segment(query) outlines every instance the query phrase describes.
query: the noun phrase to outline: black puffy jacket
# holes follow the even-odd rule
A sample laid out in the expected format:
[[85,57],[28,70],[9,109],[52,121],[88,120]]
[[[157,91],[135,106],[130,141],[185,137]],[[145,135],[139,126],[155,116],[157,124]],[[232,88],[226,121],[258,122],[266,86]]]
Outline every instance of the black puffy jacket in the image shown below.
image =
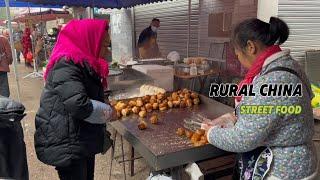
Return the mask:
[[104,92],[100,79],[94,71],[87,65],[82,66],[74,64],[73,62],[63,59],[57,62],[48,75],[46,83],[41,96],[40,107],[36,115],[35,122],[36,126],[35,139],[35,147],[38,159],[44,163],[50,165],[60,167],[68,166],[72,160],[76,160],[85,157],[92,156],[102,151],[106,125],[93,124],[83,121],[93,112],[93,106],[90,99],[104,102]]

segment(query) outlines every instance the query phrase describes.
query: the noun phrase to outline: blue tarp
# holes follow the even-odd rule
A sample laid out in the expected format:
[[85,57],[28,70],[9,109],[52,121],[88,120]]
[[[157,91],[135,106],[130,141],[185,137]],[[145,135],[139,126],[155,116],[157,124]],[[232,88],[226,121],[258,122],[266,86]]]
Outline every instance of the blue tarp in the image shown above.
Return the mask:
[[[23,2],[12,0],[9,1],[10,7],[36,7],[51,8],[60,8],[63,6],[53,5],[45,6],[41,4],[36,4],[28,2]],[[4,0],[0,0],[0,7],[5,7],[6,5],[5,6],[5,2]]]
[[63,5],[72,6],[90,7],[107,8],[125,8],[132,7],[136,5],[139,5],[152,3],[164,1],[166,0],[17,0],[19,1],[30,2],[35,4],[52,5],[56,5],[65,6]]

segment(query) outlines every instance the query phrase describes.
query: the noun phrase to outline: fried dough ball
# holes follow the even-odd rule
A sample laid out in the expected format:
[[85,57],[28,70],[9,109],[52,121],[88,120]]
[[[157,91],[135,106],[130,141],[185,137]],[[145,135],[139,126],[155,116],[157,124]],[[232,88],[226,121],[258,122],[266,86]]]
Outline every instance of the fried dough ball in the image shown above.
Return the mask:
[[116,107],[117,101],[113,100],[111,102],[110,100],[110,105],[114,107],[115,105]]
[[149,103],[150,99],[151,96],[147,95],[142,98],[142,99],[144,103]]
[[165,105],[164,107],[160,107],[159,109],[160,111],[164,111],[168,109],[167,108]]
[[124,116],[124,117],[130,114],[130,110],[127,108],[123,109],[121,111],[122,116]]
[[159,104],[159,108],[166,107],[167,107],[167,103],[166,102],[162,102],[164,103]]
[[168,102],[169,101],[173,101],[173,98],[169,96],[170,97],[167,97]]
[[169,108],[173,108],[173,102],[172,101],[168,101],[168,103],[167,103]]
[[143,102],[141,98],[138,98],[136,102],[136,106],[141,107],[143,106]]
[[199,134],[200,136],[204,136],[205,134],[205,130],[201,129],[197,129],[195,133]]
[[193,146],[196,147],[200,147],[205,145],[207,143],[205,143],[201,141],[197,141],[193,143]]
[[186,102],[186,106],[188,107],[192,107],[193,105],[193,101],[191,99],[187,99]]
[[142,118],[146,117],[147,113],[146,111],[140,111],[139,114],[140,117]]
[[159,100],[163,100],[165,97],[165,95],[161,93],[157,94],[157,99]]
[[185,108],[186,107],[186,103],[183,101],[181,101],[180,104],[180,108]]
[[150,98],[151,101],[152,99],[155,100],[157,99],[157,96],[156,95],[152,95]]
[[163,100],[162,103],[167,105],[168,100]]
[[191,94],[191,98],[195,99],[199,97],[197,93],[193,92]]
[[191,139],[192,135],[193,137],[193,132],[191,131],[185,130],[185,134],[187,138]]
[[173,101],[173,106],[175,107],[179,107],[180,105],[180,100],[176,101]]
[[189,93],[189,90],[185,88],[181,91],[184,93]]
[[145,130],[147,127],[147,123],[144,121],[140,121],[140,122],[138,126],[139,130]]
[[157,110],[159,108],[159,104],[157,103],[153,103],[152,105],[154,110]]
[[116,104],[115,108],[116,110],[121,111],[122,111],[122,109],[126,108],[127,105],[124,103],[120,101]]
[[128,103],[130,107],[133,107],[137,105],[137,102],[133,100],[130,100],[129,103]]
[[145,107],[147,111],[147,112],[151,112],[153,110],[153,106],[149,103],[148,102],[145,106]]
[[148,111],[144,108],[146,107],[142,107],[141,106],[140,111]]
[[194,133],[191,138],[192,143],[193,142],[200,141],[201,137],[201,135],[197,133]]
[[140,108],[136,106],[135,105],[132,109],[132,111],[134,114],[138,114],[140,110]]
[[190,99],[191,97],[190,93],[185,93],[184,96],[185,99]]
[[171,96],[174,101],[178,100],[179,97],[177,93],[175,91],[174,94],[173,92]]
[[182,128],[178,128],[176,132],[176,134],[180,136],[184,136],[185,134],[185,130]]
[[150,99],[149,103],[152,104],[157,103],[157,99]]
[[203,137],[202,135],[200,141],[204,143],[205,144],[209,143],[208,142],[207,137],[204,135]]
[[199,105],[200,103],[200,99],[199,98],[195,98],[193,101],[194,105]]
[[150,119],[151,124],[158,124],[158,119],[157,115],[152,115]]

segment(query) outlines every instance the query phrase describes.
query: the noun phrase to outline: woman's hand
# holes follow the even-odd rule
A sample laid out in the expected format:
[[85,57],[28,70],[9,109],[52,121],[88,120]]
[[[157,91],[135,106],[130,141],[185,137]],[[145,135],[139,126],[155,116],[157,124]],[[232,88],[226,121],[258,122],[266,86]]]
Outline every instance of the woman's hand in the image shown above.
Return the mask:
[[214,126],[219,126],[217,127],[225,128],[234,126],[234,124],[235,124],[237,120],[236,116],[232,113],[229,113],[225,114],[211,121],[204,122],[202,125],[202,128],[205,129],[209,129]]
[[106,120],[111,121],[115,121],[117,118],[116,109],[115,111],[114,107],[111,106],[111,110],[108,110],[104,111],[104,113]]

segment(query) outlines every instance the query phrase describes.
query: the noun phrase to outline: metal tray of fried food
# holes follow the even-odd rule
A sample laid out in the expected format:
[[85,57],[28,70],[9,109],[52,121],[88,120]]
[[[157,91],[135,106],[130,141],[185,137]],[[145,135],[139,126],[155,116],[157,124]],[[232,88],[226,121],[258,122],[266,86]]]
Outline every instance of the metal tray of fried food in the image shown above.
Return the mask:
[[[154,170],[161,170],[186,164],[198,161],[221,156],[228,154],[228,153],[211,145],[207,145],[199,147],[194,147],[190,140],[184,137],[180,137],[175,133],[178,128],[184,127],[184,119],[190,117],[194,114],[199,114],[205,117],[212,119],[216,118],[226,113],[233,111],[233,108],[230,107],[201,95],[200,96],[201,101],[200,105],[182,109],[183,108],[171,109],[164,112],[156,111],[152,113],[148,113],[146,118],[144,120],[147,124],[147,129],[142,131],[138,129],[138,125],[141,120],[138,115],[131,115],[109,124],[131,144],[134,148],[147,162]],[[149,119],[155,112],[159,118],[159,125],[154,125],[150,123]]]

